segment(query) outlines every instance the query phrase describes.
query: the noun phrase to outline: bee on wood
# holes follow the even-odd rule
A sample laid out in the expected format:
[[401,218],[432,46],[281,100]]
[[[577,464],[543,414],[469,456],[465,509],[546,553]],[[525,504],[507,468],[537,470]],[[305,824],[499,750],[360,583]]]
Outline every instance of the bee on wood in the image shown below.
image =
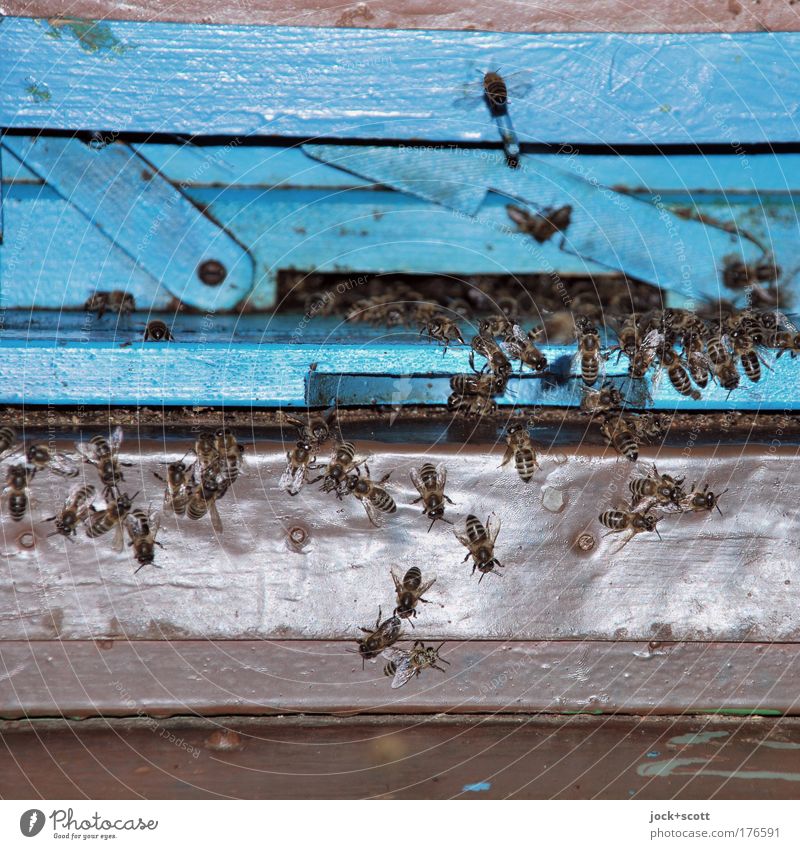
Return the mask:
[[520,372],[525,365],[537,372],[544,371],[549,363],[546,358],[533,342],[544,332],[541,328],[535,331],[531,330],[526,335],[519,325],[513,325],[512,330],[505,338],[505,345],[510,357],[520,361],[521,365]]
[[173,337],[169,328],[165,322],[159,319],[155,319],[148,322],[144,332],[144,341],[173,341]]
[[182,460],[168,464],[166,479],[154,471],[154,476],[165,484],[164,501],[164,507],[179,516],[185,515],[192,487],[192,468]]
[[17,447],[16,443],[17,439],[16,431],[12,428],[8,426],[0,427],[0,460],[17,451]]
[[94,486],[78,483],[73,486],[64,502],[63,506],[57,514],[45,520],[55,522],[55,531],[48,536],[62,535],[70,539],[76,536],[79,524],[83,523],[87,516],[96,491]]
[[523,208],[510,204],[506,208],[507,214],[517,227],[518,231],[529,235],[537,242],[541,244],[549,240],[557,233],[562,232],[568,228],[571,222],[572,206],[568,205],[560,207],[549,207],[544,209],[539,213],[531,213]]
[[447,471],[443,462],[434,467],[431,463],[424,463],[419,471],[415,468],[410,469],[410,475],[412,482],[419,493],[419,497],[413,500],[413,504],[423,501],[423,514],[431,519],[428,532],[437,520],[452,524],[444,518],[445,501],[453,505],[452,500],[444,493],[447,477]]
[[436,313],[427,321],[421,326],[420,335],[427,334],[428,338],[432,340],[440,343],[444,345],[443,355],[445,354],[449,346],[455,341],[463,345],[464,339],[456,322],[443,313]]
[[784,353],[788,352],[793,360],[800,351],[800,334],[793,331],[783,331],[774,331],[766,337],[766,346],[777,350],[776,359],[779,359]]
[[194,448],[194,453],[201,473],[207,469],[215,466],[219,460],[219,455],[217,449],[217,441],[214,433],[207,431],[200,431],[196,438]]
[[85,303],[84,308],[87,312],[96,312],[98,318],[102,318],[106,312],[121,314],[126,314],[135,311],[136,307],[134,296],[128,293],[120,290],[114,290],[112,291],[99,291],[90,296]]
[[682,337],[682,347],[690,377],[697,386],[702,389],[707,386],[712,373],[710,361],[704,352],[705,344],[703,336],[691,333]]
[[79,473],[79,468],[72,456],[64,452],[51,451],[46,444],[41,443],[29,446],[26,452],[26,459],[29,466],[32,470],[32,475],[47,468],[60,477],[77,477]]
[[443,672],[447,671],[437,663],[441,662],[450,665],[448,661],[438,655],[444,643],[436,647],[431,646],[427,647],[420,641],[415,641],[413,648],[409,651],[393,648],[385,649],[381,654],[389,661],[384,668],[384,675],[392,678],[391,688],[396,689],[401,687],[414,677],[419,675],[423,669],[433,668]]
[[597,329],[591,321],[583,315],[576,319],[576,330],[578,345],[578,354],[580,359],[581,375],[585,386],[592,386],[597,382],[600,372],[601,365],[600,346],[600,339]]
[[520,424],[515,424],[508,427],[506,433],[507,448],[500,467],[505,466],[513,458],[516,470],[520,478],[526,483],[530,481],[539,465],[532,441],[526,425]]
[[315,483],[322,479],[321,490],[325,492],[335,492],[340,499],[347,490],[347,478],[363,460],[357,459],[355,445],[350,442],[338,442],[322,474],[308,483]]
[[666,368],[668,377],[674,389],[681,395],[697,400],[701,398],[700,392],[692,386],[692,383],[681,359],[673,349],[665,343],[658,350],[658,359],[661,366]]
[[119,425],[107,440],[103,435],[95,435],[87,442],[81,442],[76,445],[78,451],[86,462],[92,465],[97,469],[100,480],[105,489],[104,496],[107,500],[112,497],[119,484],[124,478],[120,467],[131,465],[120,462],[118,454],[123,440],[123,430]]
[[501,394],[505,391],[507,384],[507,378],[490,373],[485,374],[467,373],[461,373],[451,376],[450,385],[454,395],[474,395],[488,398],[492,396]]
[[299,441],[309,444],[318,449],[330,439],[334,418],[336,414],[336,407],[332,406],[324,413],[308,412],[305,421],[296,417],[283,413],[283,419],[297,429]]
[[479,333],[493,337],[504,337],[513,331],[514,323],[509,317],[501,313],[482,319],[479,324]]
[[397,598],[397,606],[393,614],[402,619],[407,619],[412,626],[411,617],[417,617],[416,607],[418,602],[429,603],[423,596],[435,582],[436,577],[423,584],[421,570],[414,565],[405,574],[401,581],[394,572],[390,571],[395,587]]
[[688,494],[684,498],[681,505],[683,510],[692,512],[711,511],[716,508],[718,512],[722,515],[719,505],[719,499],[728,491],[727,488],[722,492],[717,494],[709,490],[708,484],[705,484],[701,490],[696,489],[696,484],[693,483]]
[[604,536],[629,531],[628,537],[616,551],[620,551],[636,535],[643,532],[655,532],[660,539],[657,526],[662,517],[651,516],[649,508],[644,511],[610,509],[603,512],[599,517],[600,523],[611,530]]
[[469,550],[463,561],[466,562],[471,555],[473,559],[472,575],[476,569],[481,573],[479,583],[487,573],[492,573],[499,575],[498,568],[504,568],[502,564],[498,562],[494,554],[495,543],[501,527],[501,522],[494,514],[490,514],[485,527],[476,516],[469,514],[466,519],[465,533],[460,533],[454,529],[454,533],[459,541]]
[[651,329],[645,334],[640,343],[636,348],[629,362],[628,374],[631,379],[643,379],[656,358],[659,347],[665,344],[664,338],[660,331],[656,329]]
[[607,417],[601,422],[600,429],[607,442],[611,446],[622,456],[634,463],[638,458],[639,452],[639,445],[633,432],[621,414],[614,419]]
[[359,499],[363,506],[371,523],[376,527],[380,527],[384,524],[387,514],[396,513],[396,504],[393,498],[382,486],[390,479],[391,473],[387,473],[377,484],[371,480],[369,469],[365,464],[365,475],[357,467],[354,474],[347,475],[347,491]]
[[621,409],[623,405],[623,398],[619,390],[607,383],[598,390],[593,390],[584,386],[580,406],[581,411],[592,416]]
[[761,378],[762,373],[761,368],[762,361],[767,368],[770,367],[757,350],[752,337],[741,331],[736,331],[731,336],[734,355],[738,356],[743,370],[747,378],[752,382],[758,382]]
[[493,117],[499,117],[506,114],[508,102],[508,91],[506,83],[502,76],[496,71],[490,71],[485,74],[483,78],[483,85],[484,97]]
[[617,363],[623,354],[631,360],[634,356],[639,344],[639,333],[637,317],[635,314],[630,314],[620,326],[615,321],[615,327],[617,327],[617,344],[608,349],[604,357],[607,358],[615,351],[617,352]]
[[379,607],[379,613],[374,628],[358,628],[368,636],[357,640],[358,647],[357,651],[362,659],[362,668],[365,661],[375,659],[386,649],[393,645],[400,638],[402,631],[402,623],[400,618],[394,615],[382,621],[382,612]]
[[740,376],[733,360],[730,359],[724,363],[713,367],[715,377],[723,388],[730,392],[737,388],[740,382]]
[[469,418],[493,414],[497,409],[497,405],[492,398],[484,395],[464,395],[457,393],[453,393],[448,398],[447,404],[448,410],[452,413],[459,413]]
[[636,505],[647,499],[653,499],[658,505],[679,507],[685,497],[685,493],[682,488],[685,478],[676,479],[669,475],[659,473],[655,465],[647,476],[633,479],[629,483],[629,487],[632,497],[632,505]]
[[124,536],[123,531],[125,520],[132,508],[133,501],[139,493],[136,493],[132,498],[125,494],[121,494],[115,497],[107,498],[105,508],[98,511],[92,504],[85,519],[86,534],[89,538],[94,539],[99,537],[114,529],[115,533],[112,543],[113,551],[122,552],[124,548]]
[[287,452],[287,466],[279,482],[280,487],[292,496],[297,495],[306,481],[309,470],[314,468],[316,459],[313,444],[299,440],[291,451]]
[[8,465],[6,476],[6,485],[1,494],[7,499],[9,515],[13,521],[21,521],[24,517],[30,504],[28,486],[32,476],[32,470],[24,463]]
[[218,460],[218,484],[226,491],[238,478],[244,464],[244,454],[245,446],[239,443],[235,435],[230,429],[220,428],[215,432],[215,448]]
[[135,509],[126,516],[125,523],[129,536],[129,544],[133,549],[134,557],[139,564],[136,573],[146,565],[153,565],[155,554],[155,546],[163,547],[156,539],[160,524],[160,520],[157,513],[148,514],[140,509]]
[[469,357],[470,367],[477,372],[474,362],[474,357],[476,353],[488,360],[479,373],[489,372],[497,377],[507,381],[512,371],[511,363],[494,338],[486,333],[479,333],[471,339],[471,348]]
[[192,485],[186,507],[186,514],[189,519],[196,521],[201,519],[208,514],[214,531],[218,534],[223,534],[223,524],[217,508],[216,503],[225,493],[225,487],[220,482],[213,466],[207,468],[202,472],[199,483]]

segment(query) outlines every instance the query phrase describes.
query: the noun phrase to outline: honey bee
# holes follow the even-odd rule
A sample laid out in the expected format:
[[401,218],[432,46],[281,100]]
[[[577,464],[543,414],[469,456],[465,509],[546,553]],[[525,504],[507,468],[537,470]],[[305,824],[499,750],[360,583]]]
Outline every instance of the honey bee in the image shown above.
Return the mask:
[[447,404],[448,410],[452,413],[460,413],[467,417],[471,417],[489,415],[497,411],[497,404],[489,397],[482,395],[464,395],[457,393],[453,393],[448,398]]
[[628,357],[629,360],[633,358],[639,345],[639,334],[637,316],[631,313],[617,329],[617,344],[609,348],[605,356],[607,358],[615,351],[617,351],[617,363],[623,354]]
[[614,419],[607,417],[602,421],[600,429],[607,442],[611,446],[622,456],[634,463],[638,458],[639,446],[634,434],[620,414]]
[[97,469],[100,480],[105,488],[105,496],[108,500],[124,478],[119,466],[130,465],[120,462],[118,456],[123,438],[123,429],[118,426],[107,440],[103,435],[95,435],[87,442],[79,442],[76,446],[84,461],[89,463]]
[[800,333],[785,330],[770,333],[766,338],[766,343],[768,347],[777,349],[776,359],[779,359],[784,353],[789,352],[793,360],[800,351]]
[[562,232],[568,228],[571,222],[572,206],[568,205],[560,207],[549,207],[544,209],[539,213],[531,213],[520,207],[509,204],[506,208],[507,214],[517,227],[518,231],[529,235],[537,242],[541,244],[549,240],[557,233]]
[[387,514],[396,513],[396,504],[393,498],[382,486],[388,481],[391,473],[387,473],[377,484],[371,480],[369,468],[364,464],[365,474],[362,475],[360,470],[357,466],[355,472],[347,476],[347,491],[354,495],[363,505],[370,521],[375,527],[381,527],[384,523]]
[[46,444],[41,443],[29,446],[26,452],[27,463],[32,468],[32,475],[39,471],[47,469],[62,477],[77,477],[80,469],[71,456],[63,452],[51,451]]
[[632,505],[636,505],[640,502],[648,499],[652,499],[661,506],[674,506],[679,507],[686,496],[682,488],[685,478],[676,479],[669,475],[659,473],[655,465],[647,476],[633,479],[629,483],[629,487],[632,497]]
[[710,361],[704,352],[705,343],[702,336],[694,333],[683,336],[682,341],[683,352],[686,358],[686,362],[689,373],[695,384],[702,389],[707,386],[712,372]]
[[181,516],[185,515],[192,487],[192,468],[182,460],[168,464],[166,479],[156,472],[153,473],[155,477],[166,484],[164,495],[164,506],[176,515]]
[[689,375],[684,367],[682,360],[674,350],[664,342],[659,349],[658,358],[660,365],[666,368],[669,379],[674,389],[680,394],[698,401],[701,396],[699,391],[693,388]]
[[223,524],[217,508],[216,503],[225,494],[226,488],[219,480],[214,468],[210,466],[201,472],[200,481],[192,486],[186,506],[186,514],[189,519],[196,521],[201,519],[208,513],[213,530],[218,534],[223,534]]
[[216,465],[219,459],[215,434],[208,431],[202,431],[198,433],[195,441],[194,452],[196,458],[201,472]]
[[730,392],[737,388],[740,382],[740,376],[733,360],[730,359],[719,365],[714,366],[713,370],[716,377],[722,387]]
[[591,321],[583,315],[576,319],[576,329],[578,344],[578,352],[580,360],[581,374],[585,386],[592,386],[597,382],[601,368],[600,339],[597,329]]
[[452,375],[450,385],[454,395],[471,395],[482,396],[486,398],[504,393],[507,385],[507,378],[490,373],[485,374],[465,373]]
[[6,476],[6,485],[1,494],[7,498],[9,513],[13,521],[21,521],[27,512],[30,502],[28,487],[33,471],[24,463],[8,465]]
[[421,570],[414,565],[405,574],[401,581],[394,572],[390,571],[394,583],[397,596],[397,606],[393,614],[402,619],[407,619],[412,626],[411,617],[417,617],[416,606],[418,602],[429,603],[423,596],[435,582],[436,577],[423,584]]
[[240,444],[231,430],[224,428],[219,428],[215,434],[215,445],[218,467],[217,471],[219,484],[226,491],[238,478],[244,464],[244,445]]
[[598,516],[601,524],[610,529],[607,535],[625,532],[626,530],[630,532],[627,538],[617,550],[621,550],[637,534],[643,532],[654,532],[660,537],[656,524],[663,518],[651,515],[649,507],[644,511],[608,509]]
[[155,319],[148,322],[144,332],[144,341],[173,341],[172,333],[166,323],[159,319]]
[[445,669],[438,665],[438,661],[450,665],[448,661],[438,655],[444,643],[436,647],[431,646],[427,647],[420,641],[415,641],[413,648],[409,651],[393,648],[385,649],[381,654],[389,661],[384,668],[384,675],[392,678],[391,688],[396,689],[401,687],[414,677],[419,675],[423,669],[433,668],[445,673]]
[[539,466],[531,438],[526,425],[520,424],[515,424],[508,427],[506,433],[507,448],[501,464],[501,468],[514,459],[515,467],[520,478],[526,483],[530,481],[535,471]]
[[313,468],[316,459],[313,453],[314,449],[311,443],[300,440],[291,451],[287,452],[287,466],[279,482],[280,487],[292,496],[298,495],[307,478],[308,471]]
[[631,379],[643,379],[656,357],[660,345],[664,346],[665,342],[663,336],[658,329],[651,329],[645,334],[640,343],[636,348],[629,362],[628,374]]
[[500,117],[506,113],[508,102],[508,91],[506,83],[502,76],[496,71],[491,71],[484,74],[483,83],[484,96],[491,113],[495,117]]
[[4,426],[0,428],[0,459],[4,458],[10,454],[16,452],[16,443],[17,437],[16,432],[12,427]]
[[62,535],[70,539],[77,535],[77,528],[86,518],[96,491],[94,486],[77,483],[70,491],[61,510],[57,514],[45,520],[55,522],[55,531],[49,536]]
[[136,308],[135,300],[132,294],[119,290],[111,291],[99,291],[90,296],[85,303],[84,308],[87,312],[96,312],[99,319],[107,312],[122,314],[133,312]]
[[511,358],[520,360],[521,368],[526,365],[536,372],[541,372],[547,368],[548,362],[546,358],[534,343],[543,331],[541,328],[535,331],[529,331],[526,335],[519,325],[513,325],[512,331],[506,337],[505,342],[506,348]]
[[329,461],[321,475],[308,483],[312,484],[322,480],[321,490],[327,492],[334,491],[340,499],[347,489],[347,478],[363,460],[357,460],[355,444],[348,442],[339,442],[336,446]]
[[582,412],[593,415],[621,409],[623,402],[623,398],[619,390],[607,383],[602,386],[600,390],[593,390],[584,386],[580,406]]
[[491,573],[498,574],[497,568],[504,568],[494,555],[494,546],[501,527],[500,521],[493,513],[489,516],[485,527],[476,516],[471,514],[466,517],[465,529],[466,533],[463,534],[454,529],[454,533],[459,541],[469,550],[463,561],[466,562],[471,555],[473,559],[472,575],[476,569],[481,573],[479,584],[485,574]]
[[452,500],[444,493],[447,477],[447,471],[443,462],[434,467],[431,463],[424,463],[419,471],[415,468],[410,469],[410,475],[412,482],[419,493],[419,497],[413,500],[414,504],[423,501],[423,514],[432,520],[428,530],[428,533],[436,521],[439,520],[451,524],[448,520],[444,519],[445,501],[453,505]]
[[456,341],[460,344],[465,344],[463,337],[456,322],[443,313],[436,313],[429,320],[422,324],[420,335],[426,334],[431,340],[439,342],[444,345],[443,355],[446,354],[448,348],[452,342]]
[[710,511],[716,508],[718,512],[722,515],[719,505],[719,499],[729,490],[725,489],[722,493],[716,494],[709,490],[708,484],[705,484],[702,490],[698,490],[693,483],[688,494],[684,498],[681,505],[684,510],[693,512]]
[[156,539],[159,528],[160,521],[157,513],[148,514],[140,509],[135,509],[126,516],[125,523],[129,536],[129,546],[132,546],[135,559],[139,564],[136,573],[146,565],[152,565],[155,557],[155,546],[163,547]]
[[752,382],[758,382],[761,378],[761,362],[769,369],[769,366],[757,350],[752,337],[740,331],[736,331],[731,336],[734,354],[738,356],[744,372],[747,378]]
[[122,552],[124,548],[124,536],[123,531],[125,520],[132,508],[133,502],[138,493],[132,497],[122,494],[107,499],[105,509],[97,510],[92,504],[85,519],[86,534],[90,538],[95,539],[114,529],[115,533],[112,544],[113,551]]
[[514,322],[504,314],[500,313],[481,320],[479,324],[479,333],[493,337],[504,337],[513,331]]
[[400,618],[394,615],[382,621],[382,612],[379,607],[379,613],[374,628],[358,628],[368,636],[357,640],[358,647],[357,651],[362,659],[362,668],[366,660],[374,660],[386,649],[393,645],[400,638],[402,631],[402,623]]
[[323,414],[309,411],[305,421],[287,414],[283,415],[283,419],[297,428],[299,441],[309,444],[317,449],[328,441],[331,434],[332,422],[336,414],[336,407],[333,406]]
[[488,371],[497,377],[507,380],[511,373],[512,369],[509,359],[492,336],[484,333],[479,333],[471,339],[471,348],[469,357],[470,367],[477,372],[474,362],[475,353],[485,358],[487,362],[480,373]]

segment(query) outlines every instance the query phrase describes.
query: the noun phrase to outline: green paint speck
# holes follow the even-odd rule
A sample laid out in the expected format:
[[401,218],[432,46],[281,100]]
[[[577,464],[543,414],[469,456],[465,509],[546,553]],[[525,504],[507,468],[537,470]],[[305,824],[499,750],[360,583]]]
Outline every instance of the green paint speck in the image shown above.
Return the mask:
[[62,19],[54,18],[40,22],[49,28],[45,34],[52,38],[61,39],[64,31],[68,32],[76,39],[83,50],[89,53],[101,53],[119,56],[134,48],[130,45],[126,45],[115,37],[109,23],[73,18]]
[[27,84],[25,89],[27,94],[31,97],[34,102],[43,103],[50,101],[52,96],[48,86],[43,82],[38,82],[31,78],[26,79]]
[[667,104],[661,104],[660,107],[660,111],[664,112],[666,113],[671,112],[672,108],[671,105]]

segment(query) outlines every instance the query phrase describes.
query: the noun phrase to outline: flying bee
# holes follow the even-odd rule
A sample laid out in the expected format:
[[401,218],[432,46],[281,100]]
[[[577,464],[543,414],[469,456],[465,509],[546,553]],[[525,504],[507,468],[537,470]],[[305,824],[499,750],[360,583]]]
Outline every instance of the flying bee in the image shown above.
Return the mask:
[[212,466],[204,470],[201,475],[200,482],[192,486],[186,508],[186,514],[189,519],[196,521],[201,519],[208,513],[213,530],[218,534],[223,534],[223,524],[217,508],[216,503],[225,493],[227,487],[219,479]]
[[644,532],[654,532],[659,536],[657,525],[661,518],[651,515],[650,508],[644,511],[608,509],[598,516],[601,524],[610,529],[607,535],[630,531],[627,539],[621,545],[617,551],[621,550],[636,534]]
[[336,407],[332,406],[324,413],[313,412],[309,411],[305,421],[287,414],[282,415],[285,421],[297,428],[299,441],[306,443],[318,448],[329,440],[331,433],[332,423],[336,414]]
[[232,430],[221,428],[215,432],[215,447],[218,459],[218,473],[219,483],[223,486],[225,491],[237,480],[244,464],[244,454],[245,446],[239,443]]
[[609,384],[604,384],[600,390],[594,390],[584,387],[580,405],[581,411],[590,415],[594,415],[621,409],[623,402],[622,394],[616,388]]
[[394,583],[397,596],[397,606],[393,614],[402,619],[408,619],[413,628],[411,617],[417,617],[416,606],[418,602],[429,603],[423,596],[435,582],[436,577],[423,584],[421,570],[414,565],[405,574],[401,581],[394,572],[390,571]]
[[358,628],[368,636],[357,640],[358,647],[357,651],[362,659],[362,668],[365,661],[375,659],[386,649],[393,645],[401,637],[402,623],[400,618],[394,615],[382,621],[382,612],[379,607],[379,613],[374,628]]
[[437,664],[441,662],[450,665],[448,661],[438,655],[444,643],[436,647],[431,646],[427,647],[420,641],[415,641],[413,648],[409,651],[393,648],[387,648],[381,654],[389,661],[384,668],[384,675],[392,678],[391,688],[396,689],[401,687],[414,677],[419,675],[423,669],[433,668],[445,673],[445,669]]
[[698,401],[701,396],[699,391],[693,388],[689,375],[684,367],[682,360],[674,350],[664,342],[658,351],[658,358],[660,365],[666,368],[669,379],[674,389],[680,394]]
[[70,539],[77,535],[77,526],[85,520],[96,491],[94,486],[77,483],[70,491],[61,510],[56,515],[45,520],[55,522],[55,530],[50,536],[60,534]]
[[155,557],[155,546],[163,547],[156,539],[160,524],[160,520],[157,513],[146,514],[142,509],[135,509],[125,517],[125,523],[129,536],[129,546],[132,546],[134,556],[139,565],[135,572],[147,565],[152,565]]
[[506,433],[507,448],[500,468],[504,467],[513,458],[516,470],[520,478],[526,483],[530,481],[535,471],[539,466],[531,437],[525,424],[515,424],[508,427]]
[[279,482],[280,487],[292,496],[297,495],[307,479],[308,471],[313,468],[316,459],[314,455],[314,447],[310,442],[306,442],[301,439],[291,451],[287,452],[287,466]]
[[365,475],[361,474],[360,470],[357,466],[355,472],[347,476],[347,491],[354,495],[363,505],[370,521],[375,527],[381,527],[384,523],[387,514],[396,513],[396,504],[393,498],[382,486],[388,481],[391,473],[387,473],[377,484],[371,480],[369,469],[365,464]]
[[88,312],[96,312],[100,319],[107,312],[122,314],[133,312],[136,308],[135,300],[132,294],[119,290],[101,291],[96,292],[88,298],[83,308]]
[[526,335],[519,325],[513,325],[512,331],[506,336],[505,343],[506,349],[512,359],[520,360],[521,368],[526,365],[536,372],[541,372],[547,368],[548,362],[546,358],[534,343],[543,331],[541,328],[535,331],[531,330]]
[[144,341],[173,341],[172,333],[166,323],[159,319],[155,319],[148,322],[144,332]]
[[104,486],[107,500],[124,478],[119,466],[128,465],[119,461],[119,451],[123,438],[123,430],[119,425],[107,440],[103,435],[95,435],[87,442],[78,443],[76,447],[85,461],[96,467],[101,482]]
[[114,529],[115,533],[112,544],[113,551],[122,552],[124,548],[124,536],[123,531],[125,520],[132,508],[133,501],[139,493],[136,493],[132,498],[125,494],[120,494],[114,498],[107,498],[106,507],[101,510],[96,510],[92,504],[84,521],[87,537],[94,539]]
[[477,372],[474,362],[475,353],[485,358],[487,362],[480,373],[488,371],[496,376],[507,380],[512,371],[511,363],[506,355],[492,336],[480,332],[471,339],[471,348],[469,357],[470,367]]
[[709,490],[708,484],[705,484],[702,490],[695,489],[696,485],[693,483],[688,494],[684,498],[681,505],[684,510],[692,512],[710,511],[716,508],[722,516],[719,506],[719,499],[729,490],[725,489],[722,493],[716,494]]
[[410,469],[410,475],[412,482],[419,493],[419,497],[413,500],[414,504],[423,501],[423,512],[431,521],[428,531],[432,528],[435,521],[439,520],[451,524],[448,520],[444,519],[445,501],[453,505],[452,500],[444,493],[447,477],[447,471],[443,462],[434,467],[431,463],[424,463],[419,471],[415,468]]
[[363,460],[357,460],[355,444],[349,442],[338,442],[322,474],[308,483],[315,483],[322,479],[321,490],[327,492],[335,492],[340,499],[347,490],[347,478]]
[[501,522],[494,514],[490,514],[485,527],[476,516],[471,514],[466,517],[465,529],[466,533],[460,533],[454,529],[454,533],[459,541],[469,550],[463,561],[466,562],[471,555],[473,559],[472,575],[477,568],[481,575],[479,582],[483,579],[484,575],[490,573],[499,574],[496,568],[504,568],[494,555],[494,546],[501,527]]
[[26,452],[26,459],[34,474],[39,471],[47,469],[62,477],[78,477],[79,469],[72,456],[62,452],[52,451],[45,443],[40,443],[29,446]]
[[510,204],[506,206],[507,215],[516,225],[519,232],[529,235],[537,242],[541,244],[549,240],[557,233],[562,232],[568,228],[571,222],[572,206],[568,205],[560,207],[548,207],[537,213],[531,213],[523,208]]
[[622,416],[618,415],[615,419],[607,417],[602,421],[600,429],[607,442],[611,446],[622,456],[634,463],[638,458],[639,447],[636,437]]
[[655,464],[647,476],[633,479],[629,483],[629,487],[632,497],[632,504],[635,505],[646,499],[654,499],[657,504],[664,506],[674,506],[679,507],[686,496],[682,488],[685,478],[676,479],[669,475],[658,473]]
[[580,359],[581,375],[585,386],[593,386],[598,379],[601,367],[600,344],[600,339],[597,329],[591,321],[583,315],[575,320],[578,345],[578,354]]
[[7,497],[9,513],[13,521],[21,521],[24,517],[30,504],[30,498],[28,490],[28,485],[32,476],[32,469],[23,463],[9,465],[6,474],[6,485],[1,495]]
[[485,374],[467,373],[461,373],[451,376],[450,385],[455,395],[472,395],[488,397],[501,394],[505,391],[507,384],[507,378],[490,373]]
[[429,320],[422,324],[420,335],[426,334],[432,340],[443,344],[444,348],[443,355],[445,354],[450,344],[455,341],[463,345],[464,339],[456,322],[444,314],[439,312],[434,314]]
[[176,515],[181,516],[185,515],[192,487],[192,467],[187,465],[184,460],[168,463],[166,479],[156,472],[153,473],[156,478],[166,484],[164,495],[164,506]]

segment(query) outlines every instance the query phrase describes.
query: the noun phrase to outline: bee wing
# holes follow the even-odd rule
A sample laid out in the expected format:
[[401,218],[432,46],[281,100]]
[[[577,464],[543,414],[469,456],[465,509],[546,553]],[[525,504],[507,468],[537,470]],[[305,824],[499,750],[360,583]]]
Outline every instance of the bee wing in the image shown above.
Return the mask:
[[291,494],[296,494],[299,490],[299,486],[296,485],[296,480],[299,473],[301,476],[300,486],[302,486],[302,476],[303,470],[301,466],[299,469],[294,469],[291,461],[287,466],[280,479],[279,484],[281,489],[290,493]]
[[222,521],[217,509],[215,500],[208,500],[208,511],[210,518],[212,527],[216,533],[221,534],[223,533],[223,526]]
[[487,535],[490,541],[494,543],[498,535],[501,528],[501,520],[493,513],[487,518]]
[[112,543],[112,547],[115,552],[119,553],[124,550],[124,526],[122,521],[118,521],[115,526],[114,537]]
[[113,452],[119,451],[123,441],[123,428],[118,425],[111,434],[109,439],[109,443]]
[[96,457],[94,447],[89,441],[80,441],[75,444],[76,449],[83,459],[87,462],[94,463]]
[[400,661],[396,663],[396,669],[394,677],[391,684],[391,689],[396,689],[401,687],[414,677],[416,667],[411,662],[410,654],[406,654]]
[[444,490],[446,484],[447,478],[447,471],[444,461],[436,466],[436,477],[437,487],[442,490]]
[[419,470],[415,468],[411,468],[410,473],[411,480],[418,492],[422,495],[426,494],[427,489],[424,483],[420,474]]
[[416,590],[416,594],[418,598],[423,596],[437,580],[434,578],[429,581],[423,584]]
[[51,457],[49,468],[56,474],[63,477],[76,477],[79,473],[79,467],[74,458],[70,455],[64,452],[53,452]]
[[410,657],[410,653],[406,650],[392,647],[388,647],[382,651],[381,654],[386,660],[397,663],[401,663],[404,659],[408,659]]
[[362,502],[368,517],[375,527],[382,527],[385,523],[385,514],[375,507],[375,506],[369,499],[365,498]]
[[454,534],[457,538],[465,547],[470,548],[472,544],[470,539],[465,533],[461,533],[454,528],[453,530]]

